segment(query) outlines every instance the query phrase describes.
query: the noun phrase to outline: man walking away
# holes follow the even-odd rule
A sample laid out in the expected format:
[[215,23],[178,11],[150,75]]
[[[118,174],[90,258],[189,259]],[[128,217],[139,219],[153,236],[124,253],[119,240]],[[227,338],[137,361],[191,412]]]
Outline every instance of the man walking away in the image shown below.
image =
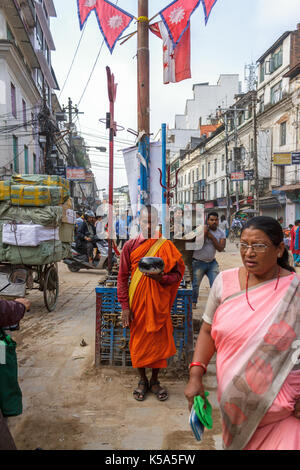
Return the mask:
[[199,294],[199,287],[205,274],[208,277],[210,288],[219,273],[219,267],[215,257],[216,251],[223,252],[226,245],[226,236],[223,230],[218,228],[219,220],[217,212],[212,212],[208,214],[207,220],[207,224],[204,228],[204,243],[201,249],[198,250],[194,250],[193,257],[193,295],[192,300],[193,304],[193,308],[196,308]]

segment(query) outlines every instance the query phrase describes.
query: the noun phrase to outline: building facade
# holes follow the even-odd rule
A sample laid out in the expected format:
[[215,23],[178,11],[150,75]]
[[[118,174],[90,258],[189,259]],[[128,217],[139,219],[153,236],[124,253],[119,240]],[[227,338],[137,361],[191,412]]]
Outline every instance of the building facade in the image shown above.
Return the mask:
[[211,134],[207,136],[193,149],[184,150],[172,161],[172,178],[174,183],[176,171],[178,171],[178,184],[174,193],[173,204],[203,203],[206,211],[213,210],[228,216],[229,208],[231,213],[243,208],[259,209],[259,213],[277,218],[283,216],[285,225],[292,223],[300,216],[300,159],[299,136],[300,98],[300,24],[296,30],[285,32],[258,60],[258,80],[257,89],[243,94],[236,94],[234,102],[231,106],[221,109],[215,116],[219,125]]
[[50,18],[56,16],[53,0],[23,0],[0,0],[0,142],[0,176],[4,177],[13,173],[39,173],[45,171],[45,142],[41,142],[39,134],[41,125],[40,119],[45,119],[44,113],[47,109],[47,118],[51,119],[52,102],[52,91],[59,88],[51,65],[51,53],[55,48],[50,29]]

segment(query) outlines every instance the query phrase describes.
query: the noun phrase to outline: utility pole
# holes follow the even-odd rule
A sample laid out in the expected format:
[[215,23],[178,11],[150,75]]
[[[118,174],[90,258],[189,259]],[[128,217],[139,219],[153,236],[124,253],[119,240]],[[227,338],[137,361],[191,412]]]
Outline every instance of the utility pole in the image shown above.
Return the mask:
[[[69,138],[68,159],[68,164],[73,166],[75,161],[73,151],[73,143],[72,139],[73,135],[73,115],[84,114],[83,112],[79,112],[77,106],[74,107],[71,99],[69,96],[68,101],[68,105],[66,109],[64,106],[63,110],[64,114],[67,110],[68,112],[68,120]],[[71,197],[74,197],[74,185],[73,181],[70,181],[70,185]]]
[[254,163],[254,178],[255,182],[254,197],[254,209],[259,212],[259,184],[258,163],[257,141],[257,114],[256,110],[257,104],[257,98],[256,93],[257,92],[253,91],[252,96],[253,121],[254,143],[253,153],[254,153],[253,157]]
[[141,203],[149,203],[150,193],[148,169],[149,165],[150,146],[149,142],[150,130],[150,95],[149,50],[149,35],[148,0],[138,0],[137,50],[137,95],[138,111],[138,130],[139,134],[145,132],[139,143],[139,151],[144,158],[147,164],[147,170],[141,163],[140,168],[141,176],[140,181],[141,199]]
[[225,131],[225,160],[226,180],[226,190],[227,210],[227,220],[229,228],[231,226],[230,215],[231,204],[230,191],[229,167],[228,150],[228,125],[227,112],[226,112],[224,117]]

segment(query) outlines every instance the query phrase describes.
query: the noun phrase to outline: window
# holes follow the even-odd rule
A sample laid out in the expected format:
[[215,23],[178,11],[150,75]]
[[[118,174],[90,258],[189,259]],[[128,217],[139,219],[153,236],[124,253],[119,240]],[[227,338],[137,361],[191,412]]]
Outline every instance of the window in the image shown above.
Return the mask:
[[6,24],[7,28],[7,40],[13,42],[15,42],[15,39],[13,34],[8,24]]
[[16,101],[16,89],[12,82],[11,84],[11,105],[12,115],[16,118],[17,118]]
[[210,200],[210,184],[208,184],[207,187],[207,199]]
[[286,145],[286,121],[280,124],[280,146],[282,146]]
[[282,83],[281,81],[273,87],[271,89],[271,104],[275,104],[281,100],[282,98]]
[[48,64],[50,65],[50,50],[46,42],[45,43],[45,56]]
[[218,173],[217,172],[217,159],[215,159],[214,162],[214,174]]
[[36,159],[36,154],[33,154],[33,174],[36,174],[36,170],[37,172],[36,167],[36,162],[37,164]]
[[208,168],[207,173],[208,171],[208,178],[210,175],[210,165],[211,165],[209,161],[208,164]]
[[27,131],[27,114],[26,103],[24,99],[22,99],[22,105],[23,117],[23,121],[24,127]]
[[263,62],[261,65],[260,63],[260,82],[261,84],[264,80],[265,76],[265,66]]
[[225,156],[223,153],[222,157],[221,170],[224,171],[225,169]]
[[270,73],[272,73],[278,69],[283,63],[283,54],[282,47],[273,54],[272,55],[270,61]]
[[217,197],[217,182],[214,182],[214,199],[218,198]]
[[25,144],[24,149],[24,162],[25,174],[29,174],[29,169],[28,152],[28,148]]
[[39,49],[43,50],[44,48],[43,43],[44,45],[44,41],[43,32],[41,26],[37,18],[36,20],[36,36]]
[[202,165],[202,179],[205,179],[205,167],[206,166]]
[[225,195],[225,182],[224,178],[221,182],[221,197],[224,197]]
[[18,138],[15,136],[13,136],[13,152],[14,162],[13,169],[15,173],[18,173],[19,171],[19,163],[18,146]]
[[43,74],[42,73],[40,69],[37,69],[37,86],[41,94],[43,94],[44,80]]

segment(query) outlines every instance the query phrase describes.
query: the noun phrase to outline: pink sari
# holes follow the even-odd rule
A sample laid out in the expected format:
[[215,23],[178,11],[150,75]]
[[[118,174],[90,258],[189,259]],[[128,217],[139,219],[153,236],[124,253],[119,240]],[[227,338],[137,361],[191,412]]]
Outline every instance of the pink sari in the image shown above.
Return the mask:
[[223,442],[226,449],[277,450],[300,449],[300,420],[293,416],[295,402],[300,396],[300,370],[295,365],[300,354],[300,314],[300,282],[295,273],[280,279],[275,292],[276,280],[269,281],[248,290],[249,300],[255,311],[251,310],[246,299],[245,291],[241,292],[238,275],[239,269],[222,272],[223,288],[222,303],[215,313],[211,332],[217,351],[217,366],[218,394],[223,420]]

